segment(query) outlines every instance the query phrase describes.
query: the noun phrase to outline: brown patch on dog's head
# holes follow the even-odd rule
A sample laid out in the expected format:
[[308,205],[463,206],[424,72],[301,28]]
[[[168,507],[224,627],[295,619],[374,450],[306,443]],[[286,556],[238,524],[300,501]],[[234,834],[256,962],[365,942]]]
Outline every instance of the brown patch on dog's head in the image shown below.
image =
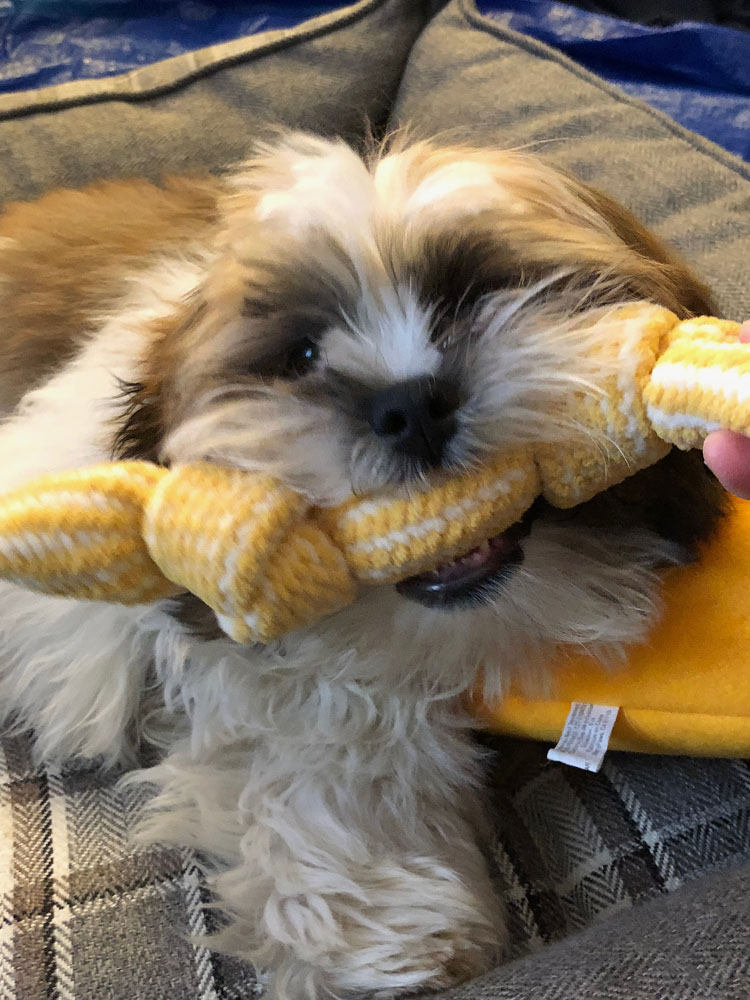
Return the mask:
[[605,219],[615,235],[635,254],[646,263],[646,269],[641,277],[643,293],[642,297],[668,308],[681,318],[704,315],[716,315],[716,307],[710,290],[692,271],[688,264],[673,248],[669,247],[645,227],[626,209],[609,196],[593,188],[581,185],[581,196]]

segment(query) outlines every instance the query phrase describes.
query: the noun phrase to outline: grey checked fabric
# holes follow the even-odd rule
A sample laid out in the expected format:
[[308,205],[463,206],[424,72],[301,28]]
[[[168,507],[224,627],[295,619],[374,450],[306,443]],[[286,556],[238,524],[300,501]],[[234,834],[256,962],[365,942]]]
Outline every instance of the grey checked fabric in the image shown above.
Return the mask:
[[[192,852],[134,846],[131,837],[145,792],[118,784],[119,775],[75,767],[56,770],[33,765],[25,738],[3,739],[0,757],[0,999],[29,1000],[253,1000],[263,991],[251,967],[191,943],[190,935],[204,935],[213,929],[209,898]],[[734,868],[750,856],[750,766],[745,762],[610,755],[598,776],[545,762],[546,747],[520,741],[486,740],[491,749],[489,804],[497,827],[492,856],[509,908],[514,957],[519,959],[588,925],[720,869]]]
[[0,743],[0,999],[5,1000],[241,1000],[252,1000],[260,991],[252,968],[190,943],[189,936],[211,932],[211,913],[204,906],[208,899],[192,852],[132,846],[131,835],[145,793],[118,785],[118,774],[104,775],[95,769],[44,769],[33,766],[25,738],[13,738]]
[[583,928],[596,920],[671,891],[708,873],[739,866],[750,858],[750,763],[746,761],[664,757],[611,753],[597,775],[546,761],[546,745],[508,740],[487,740],[497,754],[492,769],[491,807],[496,831],[493,859],[508,902],[514,956],[522,955]]

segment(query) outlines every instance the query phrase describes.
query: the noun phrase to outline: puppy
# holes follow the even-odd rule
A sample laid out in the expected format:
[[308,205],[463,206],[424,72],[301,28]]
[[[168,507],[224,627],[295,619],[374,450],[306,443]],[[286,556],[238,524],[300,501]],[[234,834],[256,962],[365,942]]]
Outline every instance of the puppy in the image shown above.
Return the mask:
[[[222,179],[103,183],[8,207],[0,222],[3,335],[0,345],[0,489],[40,474],[124,457],[167,463],[206,459],[272,474],[324,506],[360,494],[413,490],[524,441],[559,441],[577,431],[554,417],[560,400],[591,385],[590,349],[606,332],[606,310],[623,300],[650,299],[683,315],[713,311],[706,291],[681,263],[613,202],[524,153],[395,143],[364,160],[342,143],[289,134]],[[482,853],[481,763],[460,705],[480,675],[495,694],[513,673],[540,677],[553,644],[611,648],[643,637],[658,611],[658,566],[690,558],[721,515],[722,495],[694,455],[676,454],[572,511],[560,512],[538,502],[519,524],[440,569],[391,586],[365,589],[351,608],[267,647],[235,645],[224,637],[211,611],[190,595],[155,607],[125,608],[46,598],[3,583],[0,595],[0,701],[7,725],[33,729],[40,758],[83,756],[134,764],[139,740],[161,745],[164,761],[145,776],[159,788],[143,836],[196,847],[210,859],[216,896],[229,921],[217,944],[272,970],[271,993],[284,1000],[333,996],[379,996],[450,987],[493,966],[506,944],[503,917]]]

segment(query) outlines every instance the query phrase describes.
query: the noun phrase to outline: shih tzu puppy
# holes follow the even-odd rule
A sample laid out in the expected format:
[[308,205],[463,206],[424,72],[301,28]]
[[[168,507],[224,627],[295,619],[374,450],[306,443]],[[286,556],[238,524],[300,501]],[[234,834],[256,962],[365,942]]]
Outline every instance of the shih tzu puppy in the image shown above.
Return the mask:
[[[323,506],[357,495],[412,490],[526,440],[553,442],[576,432],[553,417],[558,400],[591,384],[590,345],[608,326],[589,322],[623,300],[650,299],[682,315],[713,311],[705,289],[674,256],[611,200],[526,154],[398,142],[364,160],[342,143],[296,134],[284,136],[222,179],[108,182],[8,207],[0,220],[0,404],[0,489],[40,474],[125,457],[169,463],[206,459],[273,474]],[[492,967],[505,946],[503,914],[483,857],[481,765],[461,700],[480,675],[498,692],[513,672],[543,677],[545,655],[555,643],[607,648],[642,637],[658,610],[658,566],[689,558],[720,517],[723,496],[695,455],[676,454],[572,511],[559,512],[539,501],[517,525],[447,565],[392,586],[366,588],[350,609],[268,646],[237,646],[225,637],[211,611],[190,595],[155,607],[128,608],[38,596],[4,583],[0,589],[0,702],[7,724],[32,729],[41,759],[87,756],[133,763],[139,740],[159,742],[164,761],[145,775],[158,788],[143,836],[195,847],[210,860],[216,896],[229,921],[217,944],[272,970],[269,990],[280,999],[392,995],[445,988]]]

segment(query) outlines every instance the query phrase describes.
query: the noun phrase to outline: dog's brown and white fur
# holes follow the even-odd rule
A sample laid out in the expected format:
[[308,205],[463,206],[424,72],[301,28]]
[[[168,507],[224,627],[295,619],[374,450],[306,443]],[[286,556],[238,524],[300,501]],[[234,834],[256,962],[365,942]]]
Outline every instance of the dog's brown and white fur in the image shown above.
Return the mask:
[[[0,401],[7,415],[0,430],[0,489],[50,471],[126,456],[177,462],[204,457],[271,472],[325,504],[355,493],[402,488],[471,464],[523,439],[554,440],[575,431],[552,418],[556,400],[589,384],[583,314],[630,298],[650,298],[683,314],[711,309],[705,291],[683,266],[616,204],[525,154],[420,145],[394,146],[365,162],[343,144],[291,134],[223,179],[101,183],[82,192],[55,191],[34,204],[9,206],[0,222]],[[552,643],[614,645],[643,636],[658,604],[656,566],[689,556],[720,516],[721,496],[694,456],[676,455],[565,515],[541,505],[508,570],[457,607],[425,607],[387,587],[369,589],[350,610],[268,647],[240,647],[223,638],[211,613],[190,597],[161,607],[129,609],[34,596],[4,583],[0,589],[0,700],[8,723],[32,728],[41,757],[95,756],[132,761],[140,738],[164,744],[165,762],[148,775],[160,788],[144,835],[200,848],[215,860],[217,898],[232,920],[220,944],[274,970],[271,987],[280,998],[391,994],[448,986],[491,967],[504,944],[503,918],[481,854],[481,772],[459,701],[482,667],[499,688],[513,671],[538,671]],[[424,379],[452,387],[452,424],[437,454],[402,453],[368,419],[373,397],[390,387]]]

